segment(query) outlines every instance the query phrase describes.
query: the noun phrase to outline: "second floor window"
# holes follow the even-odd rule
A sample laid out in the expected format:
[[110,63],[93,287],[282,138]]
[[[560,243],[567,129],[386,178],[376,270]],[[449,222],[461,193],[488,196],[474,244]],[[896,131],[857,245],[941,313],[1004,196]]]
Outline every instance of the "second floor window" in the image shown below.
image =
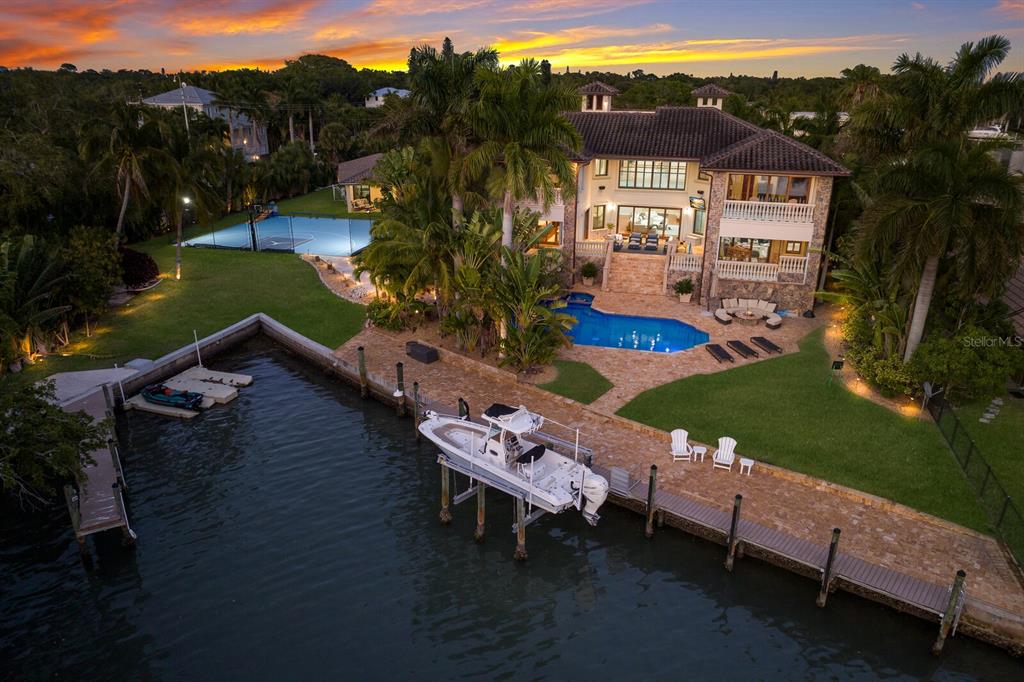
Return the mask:
[[594,177],[604,177],[608,176],[608,159],[596,159],[594,169]]
[[728,199],[733,200],[804,204],[809,202],[810,194],[810,177],[790,176],[742,175],[732,174],[729,179],[728,192]]
[[674,161],[622,160],[619,164],[619,178],[618,187],[623,188],[650,189],[667,189],[682,190],[685,185],[686,163]]

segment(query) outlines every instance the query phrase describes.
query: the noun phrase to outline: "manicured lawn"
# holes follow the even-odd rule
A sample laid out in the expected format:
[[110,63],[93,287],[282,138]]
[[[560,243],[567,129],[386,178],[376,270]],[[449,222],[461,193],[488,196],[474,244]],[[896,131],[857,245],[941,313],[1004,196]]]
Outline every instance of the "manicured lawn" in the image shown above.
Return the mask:
[[[292,254],[187,248],[183,250],[183,278],[179,283],[173,279],[175,249],[165,235],[131,247],[152,254],[165,277],[157,287],[134,298],[127,306],[114,310],[98,323],[92,338],[85,338],[84,333],[74,335],[69,357],[51,356],[31,367],[22,375],[24,379],[37,379],[55,372],[106,367],[138,357],[154,359],[189,342],[194,328],[201,337],[238,321],[256,312],[263,312],[318,342],[333,348],[343,343],[360,330],[364,320],[364,307],[339,299],[321,284],[314,269]],[[196,231],[209,230],[206,226],[192,229]]]
[[710,375],[693,376],[646,391],[618,411],[620,415],[668,431],[677,427],[688,429],[693,439],[714,445],[720,436],[730,435],[738,440],[737,453],[887,498],[920,510],[983,531],[989,531],[985,516],[934,423],[901,416],[854,394],[839,385],[828,386],[829,361],[820,330],[801,341],[801,352]]
[[556,360],[554,364],[558,371],[558,377],[553,381],[539,387],[585,404],[591,403],[612,388],[613,384],[609,380],[588,364],[574,361]]
[[966,430],[974,441],[978,450],[993,469],[996,476],[1019,507],[1024,509],[1024,400],[1016,399],[1006,395],[999,413],[988,425],[977,421],[991,402],[987,400],[961,407],[957,411]]

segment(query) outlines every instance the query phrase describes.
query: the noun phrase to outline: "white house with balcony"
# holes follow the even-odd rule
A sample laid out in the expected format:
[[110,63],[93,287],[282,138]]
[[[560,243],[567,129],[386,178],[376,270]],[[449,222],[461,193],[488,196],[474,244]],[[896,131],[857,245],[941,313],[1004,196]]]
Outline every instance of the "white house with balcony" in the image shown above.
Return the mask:
[[581,88],[582,110],[567,114],[583,138],[583,150],[576,160],[577,184],[574,198],[547,209],[561,215],[563,228],[548,241],[554,247],[556,239],[577,270],[586,259],[596,261],[602,269],[602,288],[630,293],[665,293],[678,278],[690,277],[695,285],[695,299],[709,309],[727,296],[773,300],[783,309],[804,310],[812,306],[833,179],[850,173],[827,156],[791,138],[758,127],[721,111],[728,91],[712,84],[693,90],[697,107],[660,107],[654,111],[622,111],[612,108],[615,89],[598,82]]
[[181,83],[177,88],[142,100],[143,104],[170,110],[180,110],[184,116],[192,116],[196,113],[201,113],[211,118],[220,119],[228,123],[227,143],[244,154],[247,160],[255,160],[269,153],[266,125],[255,122],[245,113],[219,103],[217,94],[206,89]]
[[410,92],[409,90],[391,87],[384,87],[376,90],[367,95],[364,102],[366,108],[378,108],[384,105],[387,97],[392,95],[401,98],[409,97]]

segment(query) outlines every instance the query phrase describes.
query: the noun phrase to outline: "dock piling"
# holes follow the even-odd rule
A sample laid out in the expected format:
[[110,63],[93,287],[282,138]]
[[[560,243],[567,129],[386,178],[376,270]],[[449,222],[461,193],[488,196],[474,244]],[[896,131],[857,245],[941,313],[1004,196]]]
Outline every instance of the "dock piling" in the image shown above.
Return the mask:
[[521,497],[516,497],[516,521],[517,543],[513,558],[517,561],[524,561],[528,558],[526,547],[526,530],[525,507],[525,500]]
[[420,423],[419,398],[419,383],[414,381],[413,384],[413,414],[414,436],[416,442],[420,442],[421,438],[421,434],[418,427]]
[[369,397],[366,363],[365,358],[365,350],[363,346],[359,346],[357,349],[360,392],[361,397],[365,399]]
[[949,600],[941,621],[938,636],[932,647],[932,653],[937,656],[941,654],[946,640],[958,619],[959,613],[962,606],[963,592],[963,587],[966,575],[965,570],[958,570],[950,590]]
[[397,388],[393,395],[396,399],[396,412],[399,417],[404,417],[406,413],[404,382],[404,363],[396,362],[396,369]]
[[652,538],[654,533],[655,499],[656,488],[657,466],[652,464],[650,468],[650,472],[646,511],[645,533],[645,537]]
[[838,527],[833,529],[831,542],[830,543],[826,563],[822,575],[821,587],[816,601],[817,607],[825,607],[832,580],[835,560],[841,531]]
[[479,543],[483,542],[485,538],[485,494],[486,487],[482,480],[478,480],[476,484],[477,510],[477,521],[474,536],[474,540]]
[[726,570],[732,572],[736,553],[736,549],[738,541],[738,525],[742,501],[742,494],[737,494],[734,499],[734,505],[728,540],[728,547],[725,565]]
[[450,472],[448,467],[443,463],[441,463],[441,510],[439,516],[441,523],[447,525],[452,521],[452,514],[450,510]]

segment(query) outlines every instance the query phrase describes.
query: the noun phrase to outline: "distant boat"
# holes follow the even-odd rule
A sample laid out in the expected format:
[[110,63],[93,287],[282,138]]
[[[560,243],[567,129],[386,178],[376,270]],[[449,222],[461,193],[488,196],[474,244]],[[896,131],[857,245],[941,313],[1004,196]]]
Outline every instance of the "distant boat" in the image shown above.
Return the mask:
[[486,484],[522,498],[530,505],[551,513],[559,513],[570,508],[580,509],[585,519],[594,526],[599,519],[598,510],[607,498],[608,482],[585,465],[578,456],[569,458],[526,438],[538,431],[545,419],[523,406],[516,408],[496,402],[482,414],[486,424],[477,424],[469,420],[428,411],[419,427],[421,433],[441,448],[443,460],[451,467]]
[[141,393],[144,399],[151,403],[195,411],[199,411],[204,396],[200,393],[196,392],[172,389],[162,384],[152,384],[144,388]]

